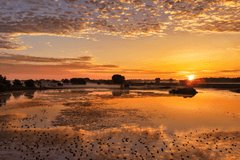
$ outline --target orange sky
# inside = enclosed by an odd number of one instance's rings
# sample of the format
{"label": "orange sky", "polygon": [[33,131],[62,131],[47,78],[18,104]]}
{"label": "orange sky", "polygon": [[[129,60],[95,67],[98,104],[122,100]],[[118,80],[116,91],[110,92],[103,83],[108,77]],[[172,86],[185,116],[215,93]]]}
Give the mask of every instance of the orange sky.
{"label": "orange sky", "polygon": [[[216,0],[209,2],[204,1],[184,0],[170,2],[169,0],[155,1],[146,0],[140,1],[123,0],[117,1],[104,0],[93,3],[88,0],[65,1],[63,0],[54,1],[28,2],[21,0],[17,2],[10,0],[7,2],[0,2],[0,12],[5,13],[0,16],[0,73],[12,79],[16,78],[23,79],[27,79],[31,78],[36,79],[42,78],[57,79],[75,77],[88,77],[96,79],[109,79],[115,73],[123,74],[127,79],[152,79],[156,77],[184,79],[188,74],[194,74],[198,77],[240,77],[240,26],[239,28],[240,2],[237,0]],[[44,6],[52,6],[49,10],[45,10]]]}

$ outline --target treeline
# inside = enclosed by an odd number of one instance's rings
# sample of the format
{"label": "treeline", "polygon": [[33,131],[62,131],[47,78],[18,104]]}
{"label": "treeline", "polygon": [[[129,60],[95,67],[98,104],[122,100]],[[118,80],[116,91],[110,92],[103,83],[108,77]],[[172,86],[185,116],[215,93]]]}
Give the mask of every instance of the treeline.
{"label": "treeline", "polygon": [[22,80],[16,79],[11,81],[6,78],[5,76],[0,75],[0,92],[8,91],[25,90],[47,89],[60,88],[63,86],[74,85],[85,85],[88,83],[95,83],[99,85],[101,84],[105,84],[110,85],[115,84],[120,85],[120,88],[125,89],[129,88],[131,85],[135,85],[139,83],[139,85],[152,84],[154,84],[159,85],[161,80],[160,78],[157,78],[151,82],[145,83],[135,82],[131,80],[126,80],[124,76],[119,74],[115,74],[110,78],[112,79],[106,80],[101,79],[99,80],[93,80],[89,78],[76,78],[57,80],[51,80],[45,79],[35,80],[31,79],[27,80]]}
{"label": "treeline", "polygon": [[31,80],[33,79],[26,80],[22,80],[16,79],[12,81],[8,80],[6,76],[0,75],[0,92],[8,91],[27,90],[31,90],[48,88],[55,87],[60,87],[64,85],[62,84],[73,84],[84,85],[91,79],[87,78],[78,78],[64,79],[60,81],[56,80],[47,80],[43,79],[39,80]]}
{"label": "treeline", "polygon": [[44,79],[36,80],[28,79],[30,80],[22,80],[16,79],[12,81],[9,80],[5,77],[7,76],[0,75],[0,92],[8,91],[23,90],[30,90],[41,89],[56,88],[60,88],[64,85],[84,85],[88,83],[86,82],[101,84],[120,84],[122,85],[126,83],[125,78],[124,76],[117,74],[116,74],[112,76],[112,79],[106,80],[92,80],[89,78],[75,78],[58,80],[48,80]]}
{"label": "treeline", "polygon": [[60,81],[64,84],[71,84],[80,85],[84,85],[88,82],[86,81],[90,81],[90,79],[88,78],[73,78],[69,79],[63,79]]}
{"label": "treeline", "polygon": [[16,79],[12,81],[8,80],[7,79],[5,76],[0,75],[0,92],[6,91],[17,90],[33,89],[35,89],[36,88],[35,81],[31,79],[29,80],[25,80],[24,82],[20,80]]}
{"label": "treeline", "polygon": [[114,74],[112,77],[112,79],[106,80],[101,79],[99,80],[93,80],[89,78],[76,78],[66,79],[62,79],[62,82],[65,84],[86,84],[87,82],[101,84],[123,84],[125,81],[125,77],[119,74]]}
{"label": "treeline", "polygon": [[240,82],[240,77],[234,78],[229,78],[221,77],[219,78],[202,78],[200,79],[205,81],[203,82]]}

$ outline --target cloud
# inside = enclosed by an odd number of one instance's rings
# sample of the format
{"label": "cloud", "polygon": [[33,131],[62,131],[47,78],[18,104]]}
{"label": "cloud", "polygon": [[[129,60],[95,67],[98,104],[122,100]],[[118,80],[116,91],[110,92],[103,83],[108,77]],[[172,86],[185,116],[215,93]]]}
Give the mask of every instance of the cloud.
{"label": "cloud", "polygon": [[72,70],[78,70],[78,72],[76,73],[83,73],[83,71],[106,70],[110,70],[118,67],[117,65],[107,64],[99,64],[93,63],[93,57],[87,56],[83,56],[75,58],[63,58],[41,57],[25,55],[13,54],[8,53],[0,52],[0,60],[1,58],[0,67],[0,73],[6,75],[10,75],[10,77],[19,77],[17,76],[20,72],[20,78],[22,74],[27,76],[25,77],[30,77],[36,75],[40,78],[41,76],[44,77],[53,76],[53,77],[57,75],[60,78],[67,76],[69,77],[74,75],[73,73],[72,75]]}
{"label": "cloud", "polygon": [[[137,74],[142,75],[173,75],[178,73],[179,72],[163,71],[148,70],[146,69],[132,69],[120,68],[120,67],[113,70],[101,70],[95,69],[97,70],[88,71],[91,73],[108,73],[113,74],[120,73],[126,75],[124,74],[131,75],[139,75]],[[74,71],[78,71],[80,70],[76,70]]]}
{"label": "cloud", "polygon": [[[222,70],[219,72],[228,73],[236,73],[236,75],[239,71],[240,73],[240,69],[225,69],[227,70]],[[239,66],[239,68],[240,68],[240,67]]]}
{"label": "cloud", "polygon": [[94,57],[88,56],[84,56],[73,58],[63,58],[43,57],[33,56],[21,54],[12,54],[4,52],[0,52],[0,60],[1,58],[0,67],[0,74],[5,75],[10,78],[29,78],[36,77],[36,79],[41,78],[46,78],[50,77],[55,78],[60,78],[78,76],[85,76],[93,78],[103,77],[108,78],[117,73],[122,74],[129,78],[134,78],[145,77],[152,78],[157,76],[164,77],[169,77],[181,78],[189,74],[195,74],[199,76],[207,76],[210,74],[216,74],[220,76],[227,76],[228,74],[235,75],[240,72],[239,67],[231,69],[219,70],[182,71],[171,71],[159,70],[159,71],[148,69],[140,68],[125,68],[121,66],[114,64],[99,64],[94,62]]}
{"label": "cloud", "polygon": [[98,32],[110,35],[117,35],[123,37],[134,37],[155,35],[160,36],[166,34],[169,30],[176,31],[219,32],[240,32],[240,22],[239,18],[240,12],[240,4],[239,0],[152,0],[67,0],[43,0],[39,1],[31,0],[9,0],[0,2],[0,47],[7,49],[16,49],[22,46],[11,39],[22,34],[32,35],[30,34],[47,34],[61,36],[84,37]]}
{"label": "cloud", "polygon": [[17,42],[16,38],[10,35],[2,34],[0,34],[0,50],[1,48],[4,49],[22,49],[27,48],[23,46]]}
{"label": "cloud", "polygon": [[52,43],[50,42],[46,42],[46,45],[49,47],[53,47]]}
{"label": "cloud", "polygon": [[92,60],[92,57],[90,56],[84,56],[76,58],[61,58],[43,57],[31,56],[27,55],[17,54],[11,54],[3,52],[0,52],[0,56],[1,60],[2,63],[6,62],[12,64],[23,63],[27,64],[28,63],[35,63],[33,64],[39,63],[40,66],[43,63],[50,63],[50,65],[63,64],[81,63],[87,63]]}
{"label": "cloud", "polygon": [[94,58],[90,56],[84,56],[73,58],[63,58],[43,57],[33,56],[21,54],[13,54],[4,52],[0,52],[0,60],[1,58],[0,67],[0,73],[8,77],[21,78],[27,77],[26,78],[36,77],[36,79],[48,77],[59,78],[78,76],[87,76],[97,78],[98,75],[104,76],[109,79],[115,73],[123,74],[132,78],[133,75],[140,75],[144,76],[148,75],[149,77],[156,76],[171,75],[173,76],[179,73],[170,71],[158,71],[146,69],[130,68],[126,68],[113,64],[98,64],[93,61]]}
{"label": "cloud", "polygon": [[237,0],[215,0],[211,1],[200,1],[196,3],[196,7],[191,10],[190,15],[188,11],[184,14],[179,14],[175,16],[179,20],[178,23],[176,30],[188,31],[203,32],[239,32],[240,30],[240,22],[239,18],[240,12],[240,2]]}
{"label": "cloud", "polygon": [[110,75],[118,73],[126,75],[168,75],[172,74],[173,76],[177,72],[172,72],[158,71],[142,69],[131,69],[123,68],[117,65],[113,64],[98,64],[93,62],[93,57],[89,56],[84,56],[73,58],[62,58],[42,57],[34,56],[19,54],[12,54],[4,52],[0,52],[0,60],[1,58],[0,67],[0,73],[11,77],[26,77],[30,78],[35,75],[39,78],[47,77],[51,76],[52,77],[56,76],[60,78],[66,77],[81,76],[87,76],[94,77],[99,74],[103,75],[104,74],[110,77]]}

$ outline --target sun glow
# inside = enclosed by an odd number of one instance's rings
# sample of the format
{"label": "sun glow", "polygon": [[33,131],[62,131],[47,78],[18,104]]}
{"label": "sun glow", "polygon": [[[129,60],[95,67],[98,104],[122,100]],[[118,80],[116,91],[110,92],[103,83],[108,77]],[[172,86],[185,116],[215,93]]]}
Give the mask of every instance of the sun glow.
{"label": "sun glow", "polygon": [[187,77],[189,81],[193,81],[195,79],[195,75],[193,74],[189,75]]}

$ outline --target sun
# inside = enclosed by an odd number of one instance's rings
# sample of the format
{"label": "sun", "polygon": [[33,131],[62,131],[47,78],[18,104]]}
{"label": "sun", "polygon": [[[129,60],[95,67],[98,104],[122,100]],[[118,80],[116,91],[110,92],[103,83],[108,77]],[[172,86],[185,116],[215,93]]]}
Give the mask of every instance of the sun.
{"label": "sun", "polygon": [[189,75],[187,77],[189,81],[193,81],[195,79],[195,75],[193,74]]}

